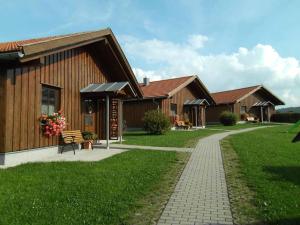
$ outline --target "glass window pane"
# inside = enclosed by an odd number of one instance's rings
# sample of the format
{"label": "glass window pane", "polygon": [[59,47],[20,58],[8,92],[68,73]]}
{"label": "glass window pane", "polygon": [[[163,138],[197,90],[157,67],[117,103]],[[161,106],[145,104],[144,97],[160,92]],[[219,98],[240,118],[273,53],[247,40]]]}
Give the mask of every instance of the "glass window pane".
{"label": "glass window pane", "polygon": [[56,88],[54,88],[42,86],[42,91],[41,108],[41,112],[47,114],[51,114],[58,111],[59,110],[60,96],[60,90]]}

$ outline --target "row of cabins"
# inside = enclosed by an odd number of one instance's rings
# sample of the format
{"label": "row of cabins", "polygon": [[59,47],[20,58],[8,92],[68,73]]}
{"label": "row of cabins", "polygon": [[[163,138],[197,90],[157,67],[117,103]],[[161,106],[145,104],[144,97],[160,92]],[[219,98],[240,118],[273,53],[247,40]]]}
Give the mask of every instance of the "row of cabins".
{"label": "row of cabins", "polygon": [[[217,122],[219,113],[225,109],[240,113],[247,111],[251,111],[263,120],[262,116],[268,120],[273,112],[275,105],[284,104],[280,100],[263,86],[259,86],[233,91],[211,94],[197,76],[189,76],[159,81],[150,82],[146,78],[144,84],[139,84],[124,54],[113,33],[109,28],[98,31],[80,33],[20,41],[0,43],[0,103],[1,107],[0,120],[0,165],[16,158],[14,153],[20,153],[19,161],[26,157],[40,157],[40,155],[57,152],[59,143],[59,137],[47,137],[43,135],[39,118],[43,114],[51,114],[62,109],[67,120],[67,130],[74,130],[91,131],[97,133],[100,139],[116,139],[122,135],[123,121],[126,121],[126,127],[142,127],[142,118],[146,111],[159,108],[172,119],[176,115],[183,119],[187,119],[197,126],[205,127],[206,122]],[[229,98],[223,103],[222,97]]]}

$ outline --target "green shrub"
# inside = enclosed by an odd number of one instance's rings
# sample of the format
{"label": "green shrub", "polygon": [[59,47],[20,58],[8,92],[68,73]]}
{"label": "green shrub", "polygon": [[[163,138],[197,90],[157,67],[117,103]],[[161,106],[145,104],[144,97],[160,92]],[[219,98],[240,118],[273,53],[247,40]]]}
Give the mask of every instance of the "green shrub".
{"label": "green shrub", "polygon": [[300,120],[300,113],[276,113],[271,116],[271,121],[276,122],[282,122],[291,123],[295,123]]}
{"label": "green shrub", "polygon": [[219,119],[221,123],[225,126],[232,126],[236,124],[237,120],[237,115],[233,113],[228,111],[223,111],[225,112],[222,112]]}
{"label": "green shrub", "polygon": [[163,134],[170,130],[171,125],[170,120],[167,116],[160,111],[158,110],[152,110],[145,113],[143,121],[144,121],[144,129],[148,132],[152,134]]}

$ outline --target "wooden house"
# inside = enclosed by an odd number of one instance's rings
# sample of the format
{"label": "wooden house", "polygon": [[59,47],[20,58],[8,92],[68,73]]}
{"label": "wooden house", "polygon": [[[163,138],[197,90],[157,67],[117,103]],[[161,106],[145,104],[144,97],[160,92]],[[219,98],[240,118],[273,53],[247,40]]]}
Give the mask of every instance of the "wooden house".
{"label": "wooden house", "polygon": [[206,107],[215,103],[209,92],[197,76],[185,76],[187,77],[182,77],[171,79],[162,80],[150,82],[148,78],[144,78],[144,83],[139,84],[143,94],[143,99],[133,99],[124,101],[124,119],[128,128],[143,128],[143,119],[145,112],[155,109],[159,109],[169,117],[172,123],[176,115],[182,120],[186,121],[187,120],[197,127],[205,127],[206,119]]}
{"label": "wooden house", "polygon": [[[122,105],[122,100],[127,98],[142,97],[142,93],[129,64],[114,35],[110,29],[103,30],[20,41],[0,43],[0,103],[1,107],[0,120],[0,152],[5,153],[30,150],[44,149],[48,147],[57,147],[59,139],[58,137],[47,137],[42,134],[39,118],[43,114],[51,114],[62,109],[66,118],[68,130],[92,131],[98,134],[100,139],[115,139],[121,135]],[[4,157],[2,153],[2,162]]]}
{"label": "wooden house", "polygon": [[207,112],[207,121],[210,123],[215,123],[219,122],[220,114],[224,111],[229,111],[235,113],[240,119],[242,114],[249,114],[254,116],[258,120],[263,122],[270,121],[271,116],[275,111],[275,106],[280,105],[284,105],[284,102],[277,97],[270,91],[262,85],[258,85],[254,86],[248,87],[238,89],[225,91],[214,93],[212,95],[217,105],[208,107]]}

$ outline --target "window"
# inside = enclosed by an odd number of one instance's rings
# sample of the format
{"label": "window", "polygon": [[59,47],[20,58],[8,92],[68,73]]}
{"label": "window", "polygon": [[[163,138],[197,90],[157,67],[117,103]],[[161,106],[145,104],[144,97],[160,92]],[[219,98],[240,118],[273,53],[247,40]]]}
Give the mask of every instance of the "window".
{"label": "window", "polygon": [[60,89],[54,87],[48,86],[44,86],[43,84],[42,89],[42,97],[41,108],[41,112],[44,114],[53,114],[54,112],[58,112],[59,108],[60,100]]}
{"label": "window", "polygon": [[171,116],[173,116],[177,115],[177,104],[170,104],[170,112]]}
{"label": "window", "polygon": [[241,106],[240,110],[240,114],[242,114],[246,113],[246,106]]}

